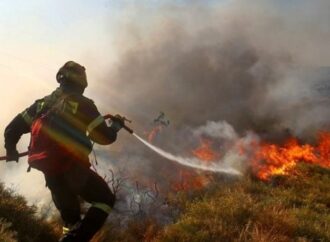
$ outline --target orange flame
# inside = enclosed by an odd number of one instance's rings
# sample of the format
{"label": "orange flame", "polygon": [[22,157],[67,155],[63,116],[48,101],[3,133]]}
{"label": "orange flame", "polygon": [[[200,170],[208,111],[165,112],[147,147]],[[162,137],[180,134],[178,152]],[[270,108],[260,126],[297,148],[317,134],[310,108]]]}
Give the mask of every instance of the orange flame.
{"label": "orange flame", "polygon": [[252,160],[252,169],[255,175],[262,180],[269,180],[270,177],[274,175],[286,175],[290,174],[298,163],[303,162],[307,163],[316,164],[325,167],[330,167],[330,132],[321,132],[318,137],[318,144],[314,146],[307,144],[300,144],[296,138],[290,138],[281,146],[267,143],[263,143],[258,147],[254,157]]}
{"label": "orange flame", "polygon": [[163,127],[160,125],[159,125],[155,127],[148,133],[147,134],[147,138],[150,143],[152,142],[157,135],[158,134],[162,131]]}
{"label": "orange flame", "polygon": [[[211,181],[211,177],[204,173],[200,174],[193,171],[181,170],[179,176],[180,174],[180,179],[172,185],[172,189],[175,191],[199,190],[203,188],[208,185]],[[204,138],[205,139],[200,139],[200,145],[196,148],[191,151],[191,152],[195,157],[204,162],[207,163],[214,161],[220,158],[220,153],[213,150],[212,145],[212,141]]]}
{"label": "orange flame", "polygon": [[210,178],[205,175],[196,174],[196,173],[189,171],[185,171],[181,170],[179,175],[180,177],[179,181],[174,183],[172,186],[172,189],[177,192],[179,191],[198,190],[202,189],[203,188],[210,183]]}
{"label": "orange flame", "polygon": [[216,160],[218,157],[219,159],[219,154],[214,151],[211,146],[212,144],[213,143],[209,140],[205,139],[201,139],[200,141],[201,143],[199,147],[193,150],[192,149],[192,154],[199,159],[203,161],[208,162]]}

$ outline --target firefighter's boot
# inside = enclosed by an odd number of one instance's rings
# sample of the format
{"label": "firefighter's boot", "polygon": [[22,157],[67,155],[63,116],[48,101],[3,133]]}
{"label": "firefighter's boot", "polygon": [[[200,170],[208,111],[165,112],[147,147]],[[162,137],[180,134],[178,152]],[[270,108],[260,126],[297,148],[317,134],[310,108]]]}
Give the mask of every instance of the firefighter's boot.
{"label": "firefighter's boot", "polygon": [[108,215],[108,212],[101,208],[92,206],[88,211],[86,215],[83,220],[79,222],[65,235],[61,238],[60,242],[88,242],[102,226],[104,223]]}

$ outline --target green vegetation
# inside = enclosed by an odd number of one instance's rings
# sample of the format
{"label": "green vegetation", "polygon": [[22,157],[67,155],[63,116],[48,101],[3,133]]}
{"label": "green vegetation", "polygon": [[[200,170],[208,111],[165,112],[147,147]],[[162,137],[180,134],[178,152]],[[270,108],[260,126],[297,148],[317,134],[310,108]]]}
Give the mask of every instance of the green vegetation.
{"label": "green vegetation", "polygon": [[23,197],[16,194],[12,190],[4,188],[3,184],[0,184],[0,242],[12,242],[16,241],[25,242],[48,242],[57,241],[57,237],[52,225],[44,221],[36,216],[36,207],[28,206],[26,201]]}
{"label": "green vegetation", "polygon": [[224,185],[218,184],[192,199],[185,199],[181,195],[171,202],[183,209],[176,222],[163,228],[148,220],[144,222],[138,221],[132,223],[124,230],[117,230],[110,227],[105,228],[96,241],[126,241],[181,242],[261,241],[268,242],[289,241],[305,242],[310,241],[330,241],[330,170],[308,165],[301,165],[293,176],[281,176],[275,177],[268,183],[263,182],[250,178]]}

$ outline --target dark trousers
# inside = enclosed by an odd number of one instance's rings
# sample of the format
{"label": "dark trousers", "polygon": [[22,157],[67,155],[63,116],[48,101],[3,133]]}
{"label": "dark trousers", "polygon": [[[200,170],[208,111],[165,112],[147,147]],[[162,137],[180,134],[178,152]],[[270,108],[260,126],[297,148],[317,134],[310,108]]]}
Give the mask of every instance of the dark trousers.
{"label": "dark trousers", "polygon": [[[88,168],[76,165],[67,172],[63,174],[55,176],[45,176],[46,183],[51,192],[54,203],[58,210],[59,210],[66,227],[68,227],[73,225],[80,221],[80,206],[79,197],[88,202],[93,204],[95,203],[104,204],[112,208],[115,201],[115,197],[106,183],[98,174]],[[107,217],[107,213],[105,217]]]}

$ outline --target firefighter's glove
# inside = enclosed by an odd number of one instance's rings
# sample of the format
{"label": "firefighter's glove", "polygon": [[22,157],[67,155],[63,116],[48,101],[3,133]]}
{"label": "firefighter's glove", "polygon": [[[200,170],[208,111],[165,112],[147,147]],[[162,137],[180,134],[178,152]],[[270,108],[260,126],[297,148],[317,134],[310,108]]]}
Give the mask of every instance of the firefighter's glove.
{"label": "firefighter's glove", "polygon": [[119,114],[115,115],[115,116],[111,118],[112,122],[111,126],[109,127],[112,129],[116,132],[118,132],[125,124],[125,118],[121,116]]}
{"label": "firefighter's glove", "polygon": [[19,154],[17,150],[15,149],[7,149],[6,152],[6,160],[7,162],[11,161],[15,161],[18,162],[19,158]]}

